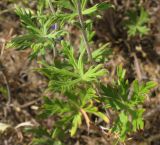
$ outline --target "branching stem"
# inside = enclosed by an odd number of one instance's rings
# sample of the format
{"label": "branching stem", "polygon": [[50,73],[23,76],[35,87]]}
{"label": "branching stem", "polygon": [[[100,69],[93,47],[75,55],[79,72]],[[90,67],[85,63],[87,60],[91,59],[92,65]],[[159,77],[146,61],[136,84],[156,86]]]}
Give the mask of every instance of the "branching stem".
{"label": "branching stem", "polygon": [[86,45],[87,52],[89,61],[92,63],[93,63],[93,61],[90,47],[87,37],[87,33],[86,33],[83,19],[82,11],[81,4],[81,0],[77,0],[77,6],[78,12],[79,20],[81,27],[83,38]]}

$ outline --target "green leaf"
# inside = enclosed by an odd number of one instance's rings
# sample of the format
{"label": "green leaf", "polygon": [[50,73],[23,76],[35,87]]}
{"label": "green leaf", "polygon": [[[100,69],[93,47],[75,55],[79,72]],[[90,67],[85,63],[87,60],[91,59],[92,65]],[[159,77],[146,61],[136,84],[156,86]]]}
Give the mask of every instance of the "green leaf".
{"label": "green leaf", "polygon": [[140,33],[140,35],[144,35],[148,34],[148,33],[150,29],[145,26],[139,26],[141,27],[137,27],[137,29]]}
{"label": "green leaf", "polygon": [[[148,34],[149,30],[150,30],[147,26],[148,21],[149,23],[149,16],[146,10],[142,7],[139,7],[141,8],[134,11],[130,11],[128,14],[129,20],[125,22],[125,24],[128,30],[126,31],[128,31],[128,35],[131,37],[132,36],[140,35],[141,36]],[[140,10],[140,16],[137,11]]]}
{"label": "green leaf", "polygon": [[87,90],[84,95],[84,93],[81,94],[81,103],[82,105],[80,106],[84,107],[87,103],[97,99],[99,97],[96,95],[96,91],[92,88],[91,88],[87,89]]}
{"label": "green leaf", "polygon": [[142,7],[141,6],[140,13],[139,22],[138,20],[139,25],[142,25],[148,22],[149,20],[149,16],[146,10]]}
{"label": "green leaf", "polygon": [[81,79],[88,82],[92,81],[96,81],[98,77],[104,76],[107,72],[106,70],[102,68],[102,64],[100,64],[95,67],[91,66],[81,77],[83,78]]}
{"label": "green leaf", "polygon": [[79,57],[77,67],[81,75],[83,75],[84,71],[84,67],[83,58],[85,52],[85,48],[84,47],[81,51],[81,53]]}
{"label": "green leaf", "polygon": [[133,131],[135,131],[135,132],[140,129],[143,129],[144,127],[144,123],[142,115],[143,115],[144,111],[144,109],[138,109],[140,110],[133,111],[132,114],[132,119]]}
{"label": "green leaf", "polygon": [[109,44],[108,43],[103,45],[98,49],[94,50],[92,53],[92,58],[97,62],[101,62],[105,61],[106,55],[107,57],[110,53],[111,55],[111,50],[109,48]]}
{"label": "green leaf", "polygon": [[32,20],[33,12],[29,9],[21,8],[17,6],[16,7],[16,12],[17,14],[20,18],[22,23],[26,25],[24,26],[31,26],[35,27],[35,25]]}
{"label": "green leaf", "polygon": [[73,47],[70,46],[70,44],[64,41],[62,41],[62,45],[64,49],[65,50],[63,50],[65,54],[68,58],[69,59],[69,63],[73,66],[75,70],[78,70],[77,62],[75,58],[74,57],[74,52]]}
{"label": "green leaf", "polygon": [[157,83],[152,81],[148,81],[150,82],[147,82],[145,88],[149,90],[155,88],[157,85]]}
{"label": "green leaf", "polygon": [[73,136],[74,136],[76,132],[78,127],[80,126],[82,121],[81,120],[81,113],[74,115],[74,117],[72,123],[72,127],[70,131],[72,137]]}
{"label": "green leaf", "polygon": [[93,6],[90,8],[83,10],[82,13],[84,15],[88,15],[93,13],[99,10],[106,10],[112,7],[113,7],[113,5],[109,3],[105,2],[104,2],[97,4]]}
{"label": "green leaf", "polygon": [[101,112],[94,112],[94,114],[102,119],[107,123],[111,122],[110,121],[108,117],[104,114]]}

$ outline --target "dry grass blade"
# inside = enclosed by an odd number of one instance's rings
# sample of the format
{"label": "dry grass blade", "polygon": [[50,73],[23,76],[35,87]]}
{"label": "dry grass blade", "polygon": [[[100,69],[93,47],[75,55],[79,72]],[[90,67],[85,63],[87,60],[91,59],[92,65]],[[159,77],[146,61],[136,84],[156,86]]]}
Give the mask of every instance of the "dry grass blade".
{"label": "dry grass blade", "polygon": [[80,109],[80,111],[82,114],[85,120],[86,124],[88,128],[89,131],[90,125],[90,120],[86,112],[82,109]]}

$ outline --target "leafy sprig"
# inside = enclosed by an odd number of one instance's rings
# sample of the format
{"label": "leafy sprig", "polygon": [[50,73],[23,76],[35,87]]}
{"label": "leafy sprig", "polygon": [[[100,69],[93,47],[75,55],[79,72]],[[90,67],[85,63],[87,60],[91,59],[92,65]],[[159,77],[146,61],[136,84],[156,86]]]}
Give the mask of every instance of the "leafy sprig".
{"label": "leafy sprig", "polygon": [[144,103],[146,95],[149,93],[150,89],[154,88],[156,85],[156,83],[151,81],[144,84],[139,84],[137,80],[133,81],[130,88],[130,86],[128,82],[129,81],[125,79],[125,75],[126,71],[121,68],[123,67],[118,67],[117,72],[117,81],[116,81],[111,85],[106,86],[102,85],[102,88],[105,98],[102,100],[106,102],[106,106],[107,108],[111,108],[114,110],[119,112],[117,119],[114,124],[112,131],[116,132],[120,134],[120,138],[123,142],[124,141],[128,133],[142,129],[143,129],[144,125],[143,118],[144,109],[138,107]]}
{"label": "leafy sprig", "polygon": [[[29,9],[16,7],[16,12],[20,18],[23,26],[26,30],[26,33],[14,38],[8,46],[20,49],[32,48],[30,58],[33,59],[39,56],[39,54],[45,57],[48,56],[47,50],[54,50],[53,52],[57,51],[57,56],[52,65],[47,63],[44,59],[41,62],[41,68],[36,69],[41,73],[48,78],[48,90],[52,92],[53,96],[56,92],[59,97],[45,97],[41,116],[47,118],[53,116],[57,117],[55,124],[53,125],[53,129],[48,130],[41,127],[36,130],[35,129],[36,137],[33,141],[33,144],[52,144],[63,144],[66,134],[70,133],[71,138],[75,135],[78,129],[85,122],[89,131],[91,124],[95,124],[91,119],[92,115],[101,118],[107,125],[110,121],[105,112],[108,109],[112,109],[118,114],[117,118],[110,129],[114,132],[119,134],[120,140],[124,141],[127,135],[133,131],[136,131],[143,128],[144,125],[142,116],[144,111],[143,107],[139,107],[144,101],[146,96],[153,87],[155,87],[155,83],[151,82],[147,82],[146,84],[139,84],[136,80],[130,85],[128,81],[125,78],[126,71],[119,66],[117,70],[117,79],[111,85],[102,83],[101,78],[106,75],[107,71],[102,64],[106,62],[106,57],[108,44],[105,44],[95,50],[92,51],[90,43],[94,43],[92,39],[94,35],[93,26],[91,16],[101,10],[105,10],[113,6],[109,3],[105,2],[95,4],[89,8],[87,6],[88,0],[53,0],[55,1],[47,0],[39,0],[36,13]],[[146,24],[148,21],[148,16],[145,10],[141,8],[139,17],[136,13],[130,13],[129,19],[133,19],[127,23],[128,32],[130,36],[134,36],[138,34],[142,35],[147,34],[148,30]],[[64,36],[71,34],[64,26],[72,24],[76,25],[82,32],[82,36],[80,36],[80,45],[74,48],[71,43]],[[57,49],[56,44],[59,43],[59,48]],[[64,40],[61,39],[63,36]],[[89,19],[84,19],[84,17]]]}
{"label": "leafy sprig", "polygon": [[83,59],[84,57],[85,49],[83,48],[82,47],[81,52],[78,59],[77,60],[74,56],[74,52],[73,47],[69,46],[71,45],[65,42],[62,42],[63,49],[66,56],[67,62],[68,63],[67,67],[63,68],[58,68],[54,66],[47,66],[47,65],[40,69],[38,70],[41,72],[49,78],[49,88],[50,90],[66,92],[65,91],[75,88],[75,87],[84,85],[86,82],[86,84],[96,82],[98,78],[104,76],[107,72],[106,70],[101,67],[104,65],[100,64],[94,67],[93,65],[86,69],[85,66]]}
{"label": "leafy sprig", "polygon": [[142,7],[141,7],[139,11],[140,11],[140,13],[139,15],[136,9],[136,11],[132,11],[128,12],[128,15],[129,19],[125,22],[125,26],[126,24],[128,34],[130,37],[138,35],[143,36],[147,34],[148,34],[149,30],[150,30],[147,26],[148,21],[149,23],[149,16],[147,11]]}

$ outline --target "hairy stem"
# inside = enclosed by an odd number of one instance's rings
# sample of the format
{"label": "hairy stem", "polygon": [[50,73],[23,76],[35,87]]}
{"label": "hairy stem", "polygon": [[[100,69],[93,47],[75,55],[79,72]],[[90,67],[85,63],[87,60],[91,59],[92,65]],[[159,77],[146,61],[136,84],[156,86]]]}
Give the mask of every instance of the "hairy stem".
{"label": "hairy stem", "polygon": [[86,45],[87,50],[88,58],[91,63],[93,63],[93,61],[90,47],[89,43],[87,39],[87,33],[86,33],[84,24],[83,19],[82,11],[81,4],[81,0],[77,0],[77,7],[78,11],[79,21],[81,26],[83,38]]}

